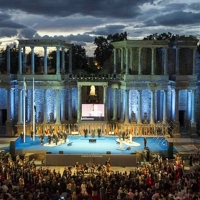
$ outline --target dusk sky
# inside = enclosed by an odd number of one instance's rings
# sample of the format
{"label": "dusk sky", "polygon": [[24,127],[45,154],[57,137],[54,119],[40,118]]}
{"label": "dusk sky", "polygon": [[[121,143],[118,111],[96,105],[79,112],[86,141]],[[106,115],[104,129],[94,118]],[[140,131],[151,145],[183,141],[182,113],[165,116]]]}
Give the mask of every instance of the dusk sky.
{"label": "dusk sky", "polygon": [[121,33],[125,31],[128,33],[128,39],[142,39],[147,36],[154,33],[160,33],[171,32],[172,34],[187,35],[185,36],[193,35],[200,39],[200,0],[2,0],[0,7],[0,48],[4,47],[15,42],[17,43],[17,39],[59,39],[64,40],[69,43],[73,43],[81,45],[86,49],[88,55],[93,55],[94,49],[96,48],[93,44],[95,36],[106,36],[110,34]]}

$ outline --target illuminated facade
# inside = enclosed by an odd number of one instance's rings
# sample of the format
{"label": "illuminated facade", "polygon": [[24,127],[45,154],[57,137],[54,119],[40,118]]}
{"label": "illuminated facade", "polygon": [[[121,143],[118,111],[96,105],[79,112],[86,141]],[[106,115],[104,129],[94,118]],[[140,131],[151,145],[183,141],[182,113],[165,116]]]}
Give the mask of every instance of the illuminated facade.
{"label": "illuminated facade", "polygon": [[[51,125],[56,128],[61,127],[64,129],[76,125],[76,131],[82,132],[83,127],[88,127],[89,131],[94,127],[100,126],[105,134],[113,133],[117,134],[121,128],[132,132],[135,135],[146,135],[167,134],[179,135],[180,129],[192,135],[196,135],[199,126],[198,115],[199,106],[198,101],[199,97],[198,74],[199,65],[197,61],[197,47],[198,39],[191,37],[183,37],[173,43],[168,41],[132,40],[127,40],[113,43],[114,48],[113,53],[113,65],[108,69],[107,73],[103,72],[99,74],[74,73],[72,69],[72,64],[71,45],[62,41],[54,40],[19,40],[18,69],[18,74],[10,74],[10,62],[7,62],[7,74],[1,74],[0,91],[1,98],[0,103],[0,113],[2,117],[1,125],[6,124],[7,134],[10,135],[22,132],[24,112],[26,123],[26,132],[30,133],[33,122],[33,101],[35,101],[36,109],[36,118],[37,129],[39,133],[46,127]],[[83,116],[83,104],[95,104],[103,104],[103,118],[95,117]],[[42,74],[35,73],[34,53],[34,47],[43,47],[44,63]],[[48,47],[56,47],[56,70],[55,74],[48,74],[47,52]],[[30,47],[31,51],[31,65],[30,70],[27,70],[25,53],[26,47]],[[23,95],[24,87],[24,77],[27,85],[27,96],[25,100],[25,113],[23,108],[24,102]],[[65,55],[65,49],[70,50],[68,66],[66,66]],[[90,95],[91,86],[95,86],[95,95]],[[33,76],[34,78],[34,94],[35,98],[33,100]],[[9,48],[7,54],[7,60],[10,60]]]}

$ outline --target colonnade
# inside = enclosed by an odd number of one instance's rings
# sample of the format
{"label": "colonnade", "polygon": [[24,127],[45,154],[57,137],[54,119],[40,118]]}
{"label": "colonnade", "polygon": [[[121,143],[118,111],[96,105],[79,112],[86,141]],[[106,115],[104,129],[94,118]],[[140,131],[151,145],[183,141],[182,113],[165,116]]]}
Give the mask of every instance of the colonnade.
{"label": "colonnade", "polygon": [[[65,72],[65,47],[56,46],[56,74],[60,74],[61,72]],[[18,48],[18,58],[19,74],[22,74],[26,72],[25,70],[26,66],[26,46],[23,46],[23,47],[19,45]],[[48,46],[45,46],[43,47],[44,51],[44,74],[47,75],[48,73],[48,61],[47,63],[48,57],[47,50]],[[35,63],[34,54],[35,56],[34,50],[35,46],[30,46],[31,50],[31,74],[34,75],[35,73]],[[72,50],[73,49],[69,48],[69,74],[73,73],[72,72]],[[10,60],[10,53],[8,53],[7,56],[7,60]],[[61,52],[61,62],[60,59],[60,50]],[[10,63],[7,68],[10,69]],[[23,49],[23,54],[22,51],[22,47]]]}
{"label": "colonnade", "polygon": [[[138,75],[142,75],[141,56],[141,52],[144,47],[139,47],[141,46],[137,47],[134,47],[114,48],[113,52],[114,54],[114,65],[113,73],[115,74],[117,71],[117,61],[118,55],[120,58],[121,68],[121,72],[123,72],[124,70],[124,65],[125,63],[125,74],[129,74],[129,68],[132,68],[133,56],[133,48],[138,48]],[[150,47],[151,49],[151,75],[155,75],[155,71],[156,59],[155,61],[156,55],[156,48],[160,48],[160,46],[156,47]],[[163,61],[164,59],[163,70],[163,74],[166,75],[168,74],[167,68],[168,64],[168,47],[162,47],[164,50],[164,56]],[[180,47],[176,47],[176,67],[175,65],[176,71],[176,75],[179,75],[179,68],[180,70],[179,61],[179,55]],[[195,75],[196,59],[196,47],[192,48],[193,53],[192,70],[192,75]],[[125,58],[124,56],[125,53]]]}

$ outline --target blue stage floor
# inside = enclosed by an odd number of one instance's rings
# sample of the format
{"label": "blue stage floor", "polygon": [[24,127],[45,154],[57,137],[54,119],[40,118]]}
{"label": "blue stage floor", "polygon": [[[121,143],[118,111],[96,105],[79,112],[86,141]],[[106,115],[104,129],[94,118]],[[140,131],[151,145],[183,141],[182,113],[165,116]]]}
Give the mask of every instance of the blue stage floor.
{"label": "blue stage floor", "polygon": [[[108,150],[109,151],[113,154],[120,155],[125,154],[123,155],[134,153],[139,150],[144,150],[144,146],[143,137],[136,137],[132,140],[134,144],[135,143],[139,143],[138,146],[133,146],[133,144],[128,144],[128,142],[122,144],[122,146],[118,143],[115,141],[119,138],[114,136],[109,136],[98,138],[97,137],[93,138],[89,137],[85,138],[82,136],[68,136],[68,141],[65,143],[58,143],[58,145],[55,145],[55,143],[48,145],[47,141],[47,137],[45,137],[44,143],[43,147],[40,143],[40,138],[36,135],[35,141],[31,141],[30,136],[26,136],[25,143],[20,140],[22,139],[18,138],[17,139],[15,143],[15,151],[26,150],[28,153],[29,149],[31,151],[37,150],[36,151],[40,150],[48,152],[50,152],[53,154],[59,154],[59,151],[63,151],[64,154],[106,154]],[[147,137],[147,146],[150,150],[151,151],[167,151],[168,147],[167,142],[164,137]],[[96,142],[89,142],[89,139],[96,139]],[[129,150],[126,149],[129,147]],[[71,143],[71,145],[67,144]]]}

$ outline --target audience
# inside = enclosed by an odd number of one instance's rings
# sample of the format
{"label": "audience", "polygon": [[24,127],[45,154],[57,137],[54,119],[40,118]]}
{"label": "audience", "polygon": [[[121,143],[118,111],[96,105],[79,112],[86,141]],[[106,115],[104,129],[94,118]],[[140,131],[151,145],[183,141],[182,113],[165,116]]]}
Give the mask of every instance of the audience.
{"label": "audience", "polygon": [[[173,200],[191,200],[200,199],[200,168],[199,163],[194,166],[186,173],[184,170],[184,166],[183,159],[177,154],[174,160],[162,159],[156,159],[145,164],[139,165],[129,172],[108,172],[105,170],[99,170],[97,166],[94,170],[88,170],[87,174],[81,169],[81,173],[77,170],[77,166],[66,166],[62,174],[58,171],[50,169],[45,166],[36,166],[34,160],[30,161],[19,156],[14,159],[9,154],[5,152],[1,153],[0,174],[0,200],[57,200],[61,199],[72,200]],[[197,155],[195,162],[199,162],[199,158]]]}

